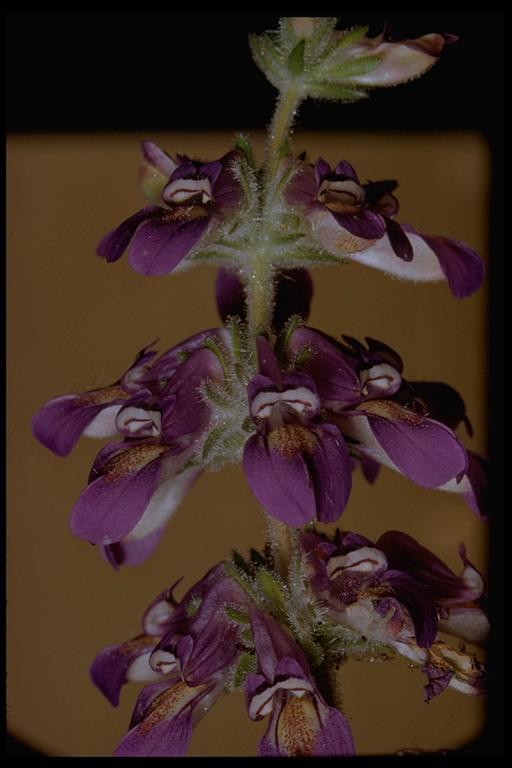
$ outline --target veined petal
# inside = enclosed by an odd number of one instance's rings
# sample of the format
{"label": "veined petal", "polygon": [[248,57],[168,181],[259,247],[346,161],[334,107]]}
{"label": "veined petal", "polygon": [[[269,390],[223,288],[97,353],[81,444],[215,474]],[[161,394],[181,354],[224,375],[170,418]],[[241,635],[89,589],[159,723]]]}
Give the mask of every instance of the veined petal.
{"label": "veined petal", "polygon": [[[267,613],[257,608],[252,608],[250,612],[251,627],[257,655],[259,666],[266,680],[272,685],[276,680],[278,668],[286,673],[298,678],[302,669],[302,675],[305,679],[309,679],[309,665],[302,650],[286,629]],[[280,666],[282,659],[293,660],[297,666],[283,670]],[[253,693],[255,689],[253,685],[249,684]]]}
{"label": "veined petal", "polygon": [[[371,458],[402,473],[419,485],[431,488],[438,488],[452,479],[463,475],[467,466],[467,453],[452,431],[440,423],[427,418],[417,418],[417,414],[410,414],[407,410],[390,401],[374,401],[363,404],[367,413],[353,411],[342,416],[342,431],[358,442],[357,449]],[[394,415],[390,413],[387,417],[368,412],[375,403],[383,403],[385,408],[391,405]]]}
{"label": "veined petal", "polygon": [[277,451],[269,450],[265,440],[261,435],[252,435],[245,444],[244,453],[244,469],[248,483],[257,499],[267,512],[287,525],[298,527],[316,518],[316,501],[313,487],[307,465],[300,453],[289,459],[285,458]]}
{"label": "veined petal", "polygon": [[101,550],[104,559],[117,571],[121,565],[136,566],[145,561],[156,549],[165,531],[165,524],[163,526],[152,531],[145,537],[134,540],[130,540],[126,537],[120,541],[106,545],[102,545]]}
{"label": "veined petal", "polygon": [[376,242],[380,244],[385,237],[380,236],[380,240],[371,235],[365,236],[365,232],[374,231],[352,225],[352,229],[358,230],[353,233],[346,225],[346,221],[342,224],[336,219],[333,213],[323,206],[311,209],[305,216],[310,225],[312,237],[324,248],[340,258],[351,258],[361,260],[359,252],[363,254]]}
{"label": "veined petal", "polygon": [[148,686],[142,691],[137,702],[131,724],[133,726],[114,752],[114,756],[135,757],[141,756],[162,757],[182,756],[186,753],[192,732],[192,711],[207,692],[207,685],[191,688],[179,680]]}
{"label": "veined petal", "polygon": [[332,522],[338,519],[344,510],[350,494],[352,482],[348,450],[339,430],[334,426],[329,424],[319,425],[316,431],[318,438],[317,445],[309,463],[310,475],[316,497],[316,519],[324,523]]}
{"label": "veined petal", "polygon": [[177,458],[171,457],[162,459],[159,480],[159,484],[142,516],[134,528],[127,534],[122,543],[131,545],[137,542],[144,543],[145,548],[149,545],[148,538],[159,531],[155,546],[161,535],[160,531],[166,524],[201,473],[203,468],[193,467],[182,471],[185,462],[182,455]]}
{"label": "veined petal", "polygon": [[113,386],[79,395],[73,394],[57,397],[46,403],[35,415],[32,420],[32,430],[34,435],[44,446],[60,456],[68,456],[82,434],[93,437],[107,437],[119,434],[115,424],[115,417],[122,404],[130,396],[119,386]]}
{"label": "veined petal", "polygon": [[462,578],[457,576],[433,553],[421,545],[414,539],[405,533],[398,531],[388,531],[381,536],[375,545],[383,551],[388,559],[390,568],[406,572],[410,574],[427,589],[429,594],[436,603],[450,604],[474,599],[474,592],[466,586]]}
{"label": "veined petal", "polygon": [[211,218],[207,214],[198,218],[193,218],[189,220],[169,221],[164,217],[154,218],[142,223],[134,234],[130,244],[128,255],[129,263],[134,270],[144,275],[151,276],[160,276],[168,274],[179,264],[198,242],[205,233]]}
{"label": "veined petal", "polygon": [[414,625],[417,643],[421,647],[429,647],[435,640],[437,628],[437,610],[435,602],[429,594],[428,589],[423,587],[413,576],[402,571],[394,570],[388,570],[383,578],[383,582],[390,587],[391,593],[396,600],[408,610]]}
{"label": "veined petal", "polygon": [[361,385],[359,377],[345,355],[332,340],[324,334],[311,328],[303,327],[296,329],[291,336],[288,346],[288,355],[292,358],[307,349],[310,354],[303,367],[303,371],[313,378],[322,401],[337,402],[348,404],[358,402],[361,398]]}
{"label": "veined petal", "polygon": [[[240,184],[233,172],[232,165],[236,162],[239,152],[235,150],[224,155],[218,163],[221,167],[215,174],[207,173],[212,182],[213,188],[213,207],[216,213],[222,217],[230,214],[240,206],[242,199],[242,189]],[[202,171],[206,167],[202,166]]]}
{"label": "veined petal", "polygon": [[97,655],[90,669],[90,674],[93,682],[100,690],[114,707],[118,706],[120,693],[123,684],[129,680],[141,680],[150,681],[158,679],[159,675],[149,666],[149,658],[157,642],[157,638],[149,636],[144,634],[124,643],[112,645],[105,648]]}
{"label": "veined petal", "polygon": [[340,227],[348,231],[350,234],[367,241],[374,241],[382,237],[386,231],[386,224],[382,216],[371,211],[363,209],[359,214],[349,214],[330,212]]}
{"label": "veined petal", "polygon": [[438,260],[440,268],[449,285],[452,294],[457,298],[464,298],[470,296],[481,286],[485,273],[483,261],[477,253],[463,242],[454,239],[433,235],[425,235],[406,225],[404,227],[413,246],[414,254],[431,251]]}
{"label": "veined petal", "polygon": [[91,483],[82,493],[71,514],[70,526],[74,534],[93,543],[104,545],[119,541],[134,528],[143,515],[158,485],[160,470],[160,457],[167,448],[146,444],[140,444],[119,453],[108,460],[103,468],[103,474]]}
{"label": "veined petal", "polygon": [[204,348],[193,351],[190,355],[176,370],[165,393],[175,397],[174,405],[164,414],[163,425],[163,433],[168,443],[188,435],[193,437],[208,425],[210,416],[210,408],[203,398],[201,392],[201,387],[207,380],[222,381],[224,374],[220,363],[214,352]]}
{"label": "veined petal", "polygon": [[354,754],[354,745],[348,721],[339,711],[332,707],[328,707],[316,696],[307,694],[300,697],[282,692],[278,696],[265,734],[260,743],[259,754],[264,757],[337,756],[349,756]]}
{"label": "veined petal", "polygon": [[474,452],[468,451],[468,466],[467,471],[459,484],[454,478],[438,488],[441,490],[460,493],[472,510],[480,517],[487,518],[488,474],[488,461]]}
{"label": "veined petal", "polygon": [[159,218],[166,212],[163,208],[154,205],[147,207],[136,213],[124,221],[115,229],[105,235],[97,246],[97,254],[108,262],[113,262],[118,260],[124,252],[133,238],[138,227],[144,222]]}
{"label": "veined petal", "polygon": [[291,205],[298,206],[306,209],[316,207],[320,205],[317,200],[318,189],[319,185],[315,176],[315,169],[310,165],[306,164],[302,164],[299,170],[292,178],[285,191],[285,199]]}

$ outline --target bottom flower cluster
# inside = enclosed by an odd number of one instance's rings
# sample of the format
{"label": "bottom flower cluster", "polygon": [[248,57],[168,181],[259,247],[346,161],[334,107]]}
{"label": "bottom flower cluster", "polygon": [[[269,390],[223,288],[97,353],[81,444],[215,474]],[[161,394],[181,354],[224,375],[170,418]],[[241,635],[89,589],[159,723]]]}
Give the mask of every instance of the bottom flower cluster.
{"label": "bottom flower cluster", "polygon": [[232,559],[214,567],[177,602],[173,594],[178,582],[154,599],[142,618],[143,633],[128,641],[107,647],[98,654],[91,668],[92,679],[114,707],[118,704],[121,687],[128,681],[148,681],[137,700],[128,732],[115,751],[115,756],[178,756],[186,754],[193,727],[222,693],[244,688],[249,718],[256,720],[269,716],[268,726],[258,748],[261,756],[347,756],[355,753],[349,721],[339,708],[334,677],[338,664],[349,657],[387,659],[399,653],[421,667],[427,678],[424,695],[426,701],[450,686],[468,695],[484,692],[484,670],[475,656],[452,648],[438,636],[440,631],[479,645],[484,644],[489,624],[483,606],[484,583],[481,576],[468,560],[461,545],[462,573],[458,576],[433,554],[405,533],[389,530],[374,543],[359,534],[336,532],[331,538],[311,528],[291,539],[289,563],[277,573],[271,540],[262,554],[252,549],[248,561],[235,552]]}

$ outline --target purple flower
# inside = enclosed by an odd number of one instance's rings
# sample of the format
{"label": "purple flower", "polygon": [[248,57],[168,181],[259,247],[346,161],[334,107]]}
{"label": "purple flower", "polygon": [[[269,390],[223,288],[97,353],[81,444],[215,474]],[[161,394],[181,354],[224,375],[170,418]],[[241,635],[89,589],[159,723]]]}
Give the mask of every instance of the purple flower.
{"label": "purple flower", "polygon": [[146,611],[143,618],[144,635],[128,642],[108,647],[99,653],[91,668],[91,675],[94,682],[114,706],[118,704],[120,687],[128,680],[159,680],[144,688],[138,698],[128,732],[115,751],[115,756],[180,756],[186,753],[194,725],[224,690],[242,651],[241,626],[229,618],[228,610],[248,610],[247,598],[242,590],[226,576],[222,564],[211,569],[206,576],[190,589],[178,604],[172,596],[173,587],[156,598]]}
{"label": "purple flower", "polygon": [[[304,320],[308,319],[313,291],[313,284],[308,270],[296,268],[298,269],[283,270],[278,273],[275,279],[275,301],[273,310],[272,327],[277,331],[281,330],[291,316],[298,315]],[[231,316],[239,317],[242,321],[246,321],[246,301],[242,282],[235,272],[222,268],[218,272],[215,286],[216,300],[219,313],[224,323]]]}
{"label": "purple flower", "polygon": [[399,210],[398,202],[393,193],[397,185],[397,181],[389,180],[361,184],[353,166],[344,159],[334,169],[321,157],[313,166],[304,164],[293,178],[286,191],[287,202],[302,212],[310,227],[310,235],[331,253],[383,270],[393,275],[418,282],[446,280],[454,296],[462,298],[470,295],[480,287],[484,274],[483,264],[478,254],[462,242],[447,238],[422,234],[409,225],[396,223],[395,217]]}
{"label": "purple flower", "polygon": [[[344,337],[348,344],[342,344],[320,332],[303,326],[291,334],[287,349],[287,358],[291,364],[305,356],[301,371],[313,379],[321,402],[323,419],[337,426],[350,446],[352,456],[366,462],[365,470],[374,478],[377,466],[381,464],[400,472],[420,486],[461,492],[473,509],[484,499],[485,481],[482,461],[467,452],[452,430],[461,421],[468,423],[462,399],[451,387],[433,382],[408,382],[402,376],[403,364],[397,353],[381,342],[368,338],[368,349],[351,337]],[[434,410],[439,420],[428,415]]]}
{"label": "purple flower", "polygon": [[247,678],[245,691],[249,717],[255,721],[270,714],[268,728],[260,743],[259,754],[266,757],[293,756],[348,756],[354,754],[354,746],[350,727],[346,718],[336,709],[327,705],[318,688],[302,649],[279,623],[269,615],[254,608],[251,612],[251,625],[258,663],[258,672]]}
{"label": "purple flower", "polygon": [[168,520],[202,470],[201,466],[190,463],[211,421],[212,410],[203,397],[201,389],[206,382],[224,381],[224,371],[215,353],[205,347],[206,341],[228,342],[224,330],[211,329],[195,335],[157,357],[157,352],[148,347],[141,351],[132,366],[114,385],[82,394],[58,397],[42,407],[33,420],[33,432],[41,442],[59,455],[67,455],[82,434],[99,437],[118,436],[122,441],[109,444],[99,451],[90,474],[89,483],[72,511],[71,528],[76,535],[99,545],[105,558],[116,568],[122,564],[136,565],[146,559],[158,545]]}
{"label": "purple flower", "polygon": [[52,399],[39,410],[32,420],[32,432],[40,442],[59,456],[68,456],[82,434],[87,436],[100,438],[113,436],[117,434],[116,418],[123,404],[133,396],[141,387],[140,380],[150,362],[157,353],[148,346],[139,352],[130,368],[114,383],[106,387],[78,394],[68,394]]}
{"label": "purple flower", "polygon": [[327,608],[333,620],[363,636],[366,642],[387,646],[422,666],[429,679],[426,691],[427,699],[440,692],[449,685],[466,693],[479,693],[482,687],[481,668],[472,657],[454,651],[438,639],[438,629],[470,642],[484,644],[489,625],[481,600],[484,589],[483,578],[466,558],[464,548],[459,549],[465,567],[458,577],[437,557],[405,533],[389,530],[375,543],[358,534],[337,532],[333,539],[313,532],[302,533],[300,543],[306,561],[307,579],[314,596]]}
{"label": "purple flower", "polygon": [[142,623],[144,633],[128,641],[106,647],[97,655],[90,669],[91,678],[94,683],[114,707],[118,705],[121,688],[128,681],[153,681],[161,678],[161,672],[153,670],[149,663],[150,658],[161,637],[165,632],[171,618],[177,607],[172,594],[175,585],[159,595],[151,604],[145,612]]}
{"label": "purple flower", "polygon": [[178,156],[176,162],[153,143],[146,141],[142,143],[143,162],[141,172],[141,180],[144,191],[155,203],[134,214],[113,231],[104,236],[97,248],[97,253],[108,262],[117,261],[128,248],[128,261],[134,270],[145,275],[164,275],[170,272],[201,243],[213,235],[219,224],[230,218],[238,209],[242,197],[241,188],[232,170],[232,165],[237,156],[237,151],[229,152],[218,160],[206,163],[192,160],[185,156]]}
{"label": "purple flower", "polygon": [[334,425],[321,423],[319,417],[321,403],[315,383],[311,377],[300,373],[282,374],[272,348],[266,339],[259,337],[257,341],[260,373],[249,382],[248,391],[250,413],[258,429],[257,433],[249,438],[244,448],[244,468],[247,479],[256,497],[269,513],[286,524],[298,527],[314,519],[326,522],[336,520],[343,511],[350,492],[351,480],[348,450],[338,428]]}
{"label": "purple flower", "polygon": [[82,493],[71,514],[71,527],[75,535],[107,548],[106,555],[113,564],[122,562],[135,564],[146,558],[157,544],[165,524],[200,471],[201,467],[187,466],[211,420],[210,406],[202,398],[201,385],[208,380],[224,381],[222,367],[214,352],[201,347],[192,351],[184,362],[177,367],[158,395],[146,387],[123,405],[116,418],[117,429],[125,436],[125,441],[108,445],[100,451],[94,463],[87,488]]}

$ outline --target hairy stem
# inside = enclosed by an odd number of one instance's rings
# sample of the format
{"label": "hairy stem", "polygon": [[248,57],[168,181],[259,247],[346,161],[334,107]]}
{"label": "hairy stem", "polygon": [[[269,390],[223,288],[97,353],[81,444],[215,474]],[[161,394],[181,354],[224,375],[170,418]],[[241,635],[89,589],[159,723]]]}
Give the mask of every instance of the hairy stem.
{"label": "hairy stem", "polygon": [[276,172],[280,157],[280,154],[284,143],[290,131],[300,102],[299,90],[291,84],[285,91],[280,94],[274,114],[269,129],[269,137],[265,162],[265,174],[268,187],[271,182]]}
{"label": "hairy stem", "polygon": [[270,331],[274,294],[274,276],[271,264],[272,260],[271,245],[269,235],[272,229],[273,210],[275,202],[275,179],[278,169],[282,148],[292,126],[300,99],[298,88],[292,84],[280,94],[270,126],[264,166],[264,179],[260,227],[260,234],[252,255],[246,277],[247,282],[246,287],[250,333],[253,337],[258,330]]}
{"label": "hairy stem", "polygon": [[287,581],[288,577],[289,565],[294,548],[293,533],[292,529],[271,516],[267,516],[267,536],[270,546],[276,570],[283,580]]}

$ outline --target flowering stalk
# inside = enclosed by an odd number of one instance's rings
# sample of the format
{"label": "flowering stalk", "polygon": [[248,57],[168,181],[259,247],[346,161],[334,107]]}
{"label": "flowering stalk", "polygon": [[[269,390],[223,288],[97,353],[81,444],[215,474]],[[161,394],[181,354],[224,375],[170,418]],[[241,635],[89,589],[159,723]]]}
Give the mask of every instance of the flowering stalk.
{"label": "flowering stalk", "polygon": [[207,329],[160,353],[148,344],[115,382],[90,392],[62,395],[45,404],[32,420],[35,437],[59,456],[67,456],[81,436],[116,439],[99,450],[86,486],[70,514],[73,533],[94,544],[113,567],[142,564],[160,543],[173,512],[204,469],[242,462],[247,481],[267,518],[267,546],[216,565],[179,600],[174,595],[177,582],[154,599],[144,615],[141,635],[101,650],[91,667],[92,680],[115,707],[125,681],[151,682],[139,695],[128,733],[116,749],[115,756],[175,756],[185,754],[194,725],[222,693],[243,689],[250,719],[269,718],[259,753],[264,756],[342,756],[355,754],[351,730],[343,708],[338,671],[345,659],[406,657],[426,674],[425,700],[450,687],[470,695],[482,693],[486,676],[476,656],[454,649],[437,635],[440,631],[482,645],[489,625],[484,608],[485,583],[460,546],[463,570],[459,576],[407,534],[391,530],[374,542],[359,534],[338,530],[329,536],[316,526],[338,521],[349,501],[356,467],[373,484],[382,466],[404,475],[419,486],[459,493],[478,516],[486,516],[486,460],[465,448],[455,431],[461,425],[473,434],[462,397],[446,383],[407,379],[403,360],[393,348],[375,339],[334,338],[307,325],[313,285],[306,267],[354,260],[414,282],[443,280],[457,299],[473,294],[483,280],[483,264],[472,248],[456,240],[422,233],[397,219],[396,180],[361,183],[355,168],[345,159],[332,166],[320,157],[312,164],[291,152],[288,139],[299,104],[309,97],[348,102],[367,97],[373,87],[396,85],[420,75],[433,65],[452,36],[433,34],[397,43],[366,36],[367,28],[337,31],[335,19],[282,19],[278,31],[251,37],[253,58],[279,92],[262,167],[256,167],[248,137],[238,136],[235,148],[216,160],[205,162],[179,154],[171,156],[150,141],[143,141],[140,183],[148,204],[102,238],[97,253],[108,262],[116,262],[126,250],[130,266],[141,275],[163,276],[187,263],[210,260],[220,265],[215,290],[222,327]]}

